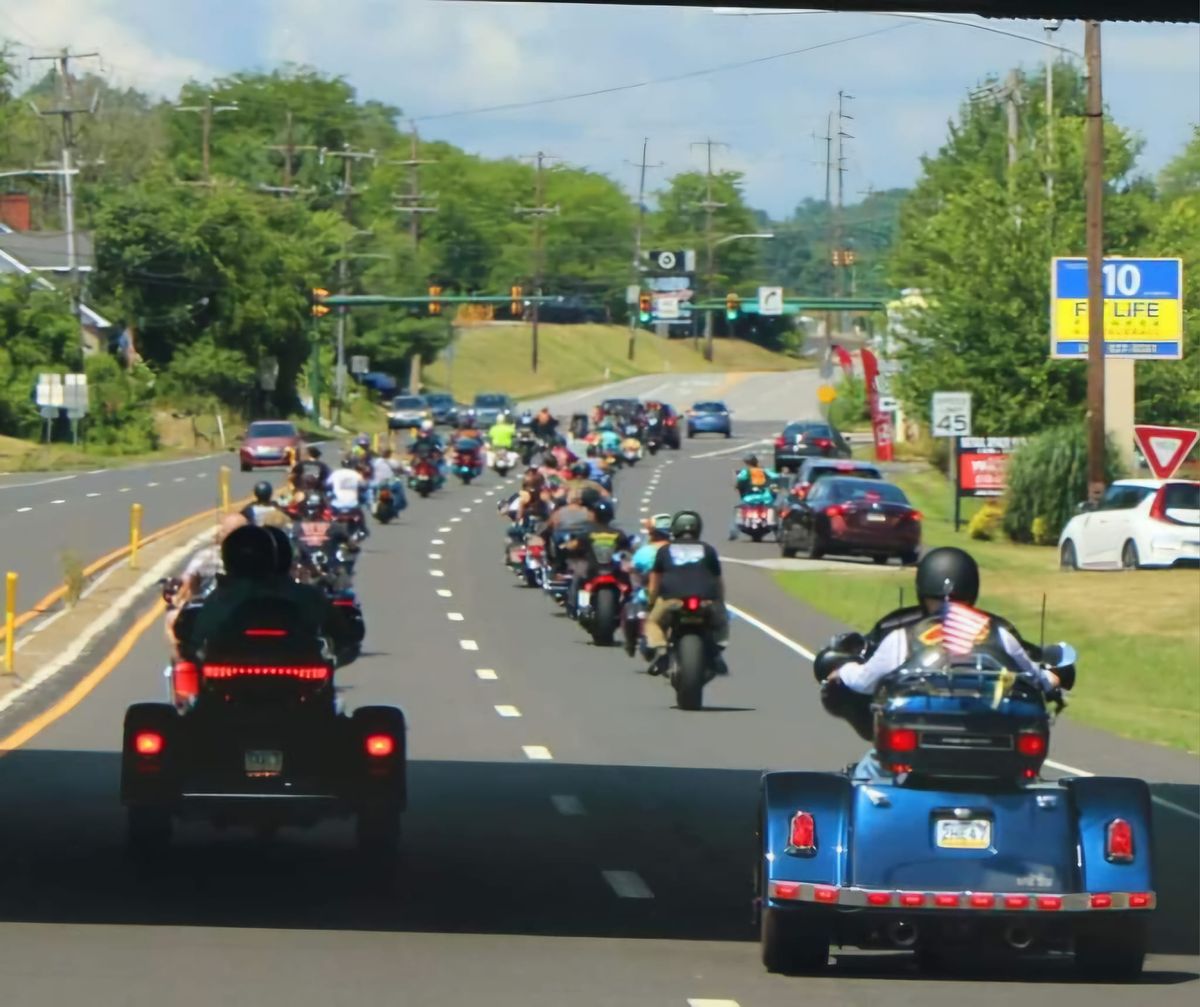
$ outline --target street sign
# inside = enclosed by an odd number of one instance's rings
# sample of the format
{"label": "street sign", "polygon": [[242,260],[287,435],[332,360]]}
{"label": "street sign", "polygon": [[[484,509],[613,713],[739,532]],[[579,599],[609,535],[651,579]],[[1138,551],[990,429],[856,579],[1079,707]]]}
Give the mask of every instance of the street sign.
{"label": "street sign", "polygon": [[932,397],[931,420],[932,435],[936,437],[955,437],[971,435],[971,392],[935,392]]}
{"label": "street sign", "polygon": [[35,395],[35,402],[40,407],[53,408],[57,409],[63,407],[63,394],[62,375],[55,373],[40,373],[38,377]]}
{"label": "street sign", "polygon": [[638,303],[640,295],[640,287],[636,284],[626,286],[625,303],[628,305],[633,305]]}
{"label": "street sign", "polygon": [[818,387],[817,393],[818,401],[822,404],[827,405],[833,402],[837,397],[837,390],[831,385],[827,384],[823,384]]}
{"label": "street sign", "polygon": [[[1134,259],[1113,257],[1102,262],[1105,356],[1139,359],[1180,359],[1182,354],[1183,318],[1183,291],[1182,260],[1177,258]],[[1082,258],[1054,258],[1051,271],[1051,357],[1059,359],[1085,359],[1088,351],[1088,291],[1087,260]]]}
{"label": "street sign", "polygon": [[350,369],[352,374],[366,374],[369,370],[369,358],[364,355],[352,355],[351,360]]}
{"label": "street sign", "polygon": [[685,273],[695,271],[695,250],[651,250],[645,253],[650,263],[650,268],[663,273]]}
{"label": "street sign", "polygon": [[898,400],[892,396],[881,395],[879,399],[879,409],[884,412],[893,412],[897,411],[899,407]]}
{"label": "street sign", "polygon": [[81,416],[87,414],[89,403],[88,387],[86,375],[81,373],[71,373],[63,376],[62,405],[70,412],[77,413]]}
{"label": "street sign", "polygon": [[758,291],[758,302],[759,314],[765,316],[779,316],[783,314],[784,308],[783,288],[779,286],[759,286]]}
{"label": "street sign", "polygon": [[1133,429],[1135,438],[1155,477],[1159,479],[1170,479],[1179,468],[1200,437],[1200,431],[1192,429],[1156,426],[1152,425],[1135,425]]}
{"label": "street sign", "polygon": [[680,303],[678,298],[673,296],[661,296],[655,299],[655,315],[662,320],[677,320],[680,316]]}

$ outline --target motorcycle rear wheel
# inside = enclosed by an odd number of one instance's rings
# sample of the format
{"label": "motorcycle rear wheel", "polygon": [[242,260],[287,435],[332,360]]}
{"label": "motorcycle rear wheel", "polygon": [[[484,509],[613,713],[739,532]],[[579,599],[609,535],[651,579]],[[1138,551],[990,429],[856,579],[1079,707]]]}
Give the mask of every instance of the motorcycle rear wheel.
{"label": "motorcycle rear wheel", "polygon": [[591,630],[591,635],[595,645],[605,647],[613,645],[615,635],[619,620],[619,609],[618,602],[615,592],[610,589],[600,591],[593,600],[593,610]]}
{"label": "motorcycle rear wheel", "polygon": [[702,636],[696,633],[689,633],[682,636],[675,645],[676,672],[674,682],[678,709],[693,711],[702,709],[702,696],[705,679],[705,642]]}

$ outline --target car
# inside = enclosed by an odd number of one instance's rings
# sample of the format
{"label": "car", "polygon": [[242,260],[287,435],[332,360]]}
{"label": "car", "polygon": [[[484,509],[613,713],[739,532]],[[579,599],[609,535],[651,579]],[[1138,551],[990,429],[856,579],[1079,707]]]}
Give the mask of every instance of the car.
{"label": "car", "polygon": [[812,456],[846,458],[851,457],[851,449],[840,433],[829,422],[822,420],[798,420],[788,424],[774,442],[774,467],[776,471],[797,471],[803,459]]}
{"label": "car", "polygon": [[481,393],[476,395],[471,408],[475,411],[477,424],[480,429],[485,430],[495,423],[497,419],[504,411],[515,417],[517,412],[516,404],[509,395],[498,393]]}
{"label": "car", "polygon": [[450,426],[456,425],[460,407],[452,395],[445,393],[426,393],[424,397],[430,409],[433,420],[437,425]]}
{"label": "car", "polygon": [[640,419],[644,411],[644,405],[636,398],[618,397],[603,400],[600,404],[601,413],[614,419],[623,422]]}
{"label": "car", "polygon": [[688,438],[693,438],[699,433],[723,434],[727,439],[732,436],[731,414],[724,402],[716,401],[695,402],[686,415]]}
{"label": "car", "polygon": [[829,459],[822,457],[805,458],[789,486],[784,501],[785,505],[793,500],[803,500],[816,482],[827,476],[843,476],[877,480],[884,480],[884,475],[875,465],[869,462],[843,459]]}
{"label": "car", "polygon": [[389,430],[418,428],[425,420],[433,418],[433,414],[427,399],[421,395],[402,394],[395,397],[392,401],[390,410],[388,414],[388,426]]}
{"label": "car", "polygon": [[1085,568],[1108,569],[1162,568],[1200,564],[1200,482],[1189,480],[1124,479],[1112,483],[1096,504],[1080,504],[1078,513],[1067,522],[1059,537],[1060,566],[1065,570]]}
{"label": "car", "polygon": [[259,420],[251,423],[243,436],[239,451],[240,469],[244,472],[263,467],[291,466],[299,456],[304,442],[296,426],[289,421],[271,420]]}
{"label": "car", "polygon": [[646,435],[656,427],[661,444],[674,450],[680,450],[682,437],[681,433],[682,419],[673,406],[664,402],[651,402],[640,407],[646,426]]}
{"label": "car", "polygon": [[819,479],[803,500],[795,501],[781,520],[777,536],[783,557],[791,558],[802,549],[809,558],[816,559],[828,554],[866,555],[881,564],[896,556],[906,565],[917,562],[921,537],[921,513],[913,508],[900,488],[889,483],[865,478],[834,476]]}

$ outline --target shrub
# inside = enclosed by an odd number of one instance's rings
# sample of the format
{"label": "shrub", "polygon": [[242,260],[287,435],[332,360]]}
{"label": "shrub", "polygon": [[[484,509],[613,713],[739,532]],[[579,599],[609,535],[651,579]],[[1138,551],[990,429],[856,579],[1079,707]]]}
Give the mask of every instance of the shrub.
{"label": "shrub", "polygon": [[1003,506],[995,500],[988,500],[981,506],[971,518],[967,526],[967,533],[972,540],[991,541],[1000,529],[1002,523],[1004,512]]}
{"label": "shrub", "polygon": [[830,405],[828,415],[830,422],[840,430],[854,429],[870,421],[867,399],[864,382],[860,379],[852,377],[844,377],[836,387],[837,397]]}
{"label": "shrub", "polygon": [[[1056,541],[1062,528],[1075,512],[1076,505],[1087,496],[1087,453],[1086,430],[1083,424],[1071,424],[1052,428],[1033,438],[1016,452],[1010,461],[1007,474],[1008,490],[1003,522],[1004,531],[1015,541],[1049,543]],[[1111,443],[1107,447],[1105,463],[1105,482],[1119,476],[1119,461]]]}
{"label": "shrub", "polygon": [[154,450],[159,444],[152,410],[148,407],[153,394],[153,374],[143,365],[137,365],[127,373],[111,355],[95,354],[87,359],[85,366],[88,377],[90,408],[85,428],[88,446],[117,454],[136,454]]}

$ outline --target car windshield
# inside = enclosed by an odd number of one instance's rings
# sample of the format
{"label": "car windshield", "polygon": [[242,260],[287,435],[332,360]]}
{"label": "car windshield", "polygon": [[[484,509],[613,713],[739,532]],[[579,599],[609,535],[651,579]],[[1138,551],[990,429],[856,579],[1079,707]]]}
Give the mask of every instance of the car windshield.
{"label": "car windshield", "polygon": [[829,491],[833,498],[839,502],[878,502],[903,505],[908,505],[909,501],[901,489],[891,484],[872,480],[839,478],[830,482]]}
{"label": "car windshield", "polygon": [[803,421],[790,424],[784,429],[783,437],[793,439],[801,435],[808,437],[832,437],[832,430],[826,423]]}
{"label": "car windshield", "polygon": [[508,396],[491,394],[482,394],[476,396],[474,400],[474,407],[479,408],[487,409],[504,408],[508,403]]}
{"label": "car windshield", "polygon": [[453,398],[449,394],[432,394],[425,397],[428,404],[432,406],[441,407],[453,405]]}
{"label": "car windshield", "polygon": [[811,466],[806,472],[807,479],[810,483],[814,483],[823,478],[831,476],[844,476],[851,475],[855,478],[875,480],[883,480],[883,475],[876,469],[869,466],[861,466],[850,463],[839,463],[835,465],[827,465]]}
{"label": "car windshield", "polygon": [[393,401],[393,409],[398,410],[403,410],[420,409],[426,407],[426,402],[422,397],[416,396],[398,396]]}
{"label": "car windshield", "polygon": [[695,412],[716,413],[726,412],[725,404],[718,402],[702,402],[694,404],[693,408]]}
{"label": "car windshield", "polygon": [[248,429],[247,436],[253,438],[280,438],[295,437],[297,433],[295,426],[290,423],[278,423],[264,422],[264,423],[252,423]]}

